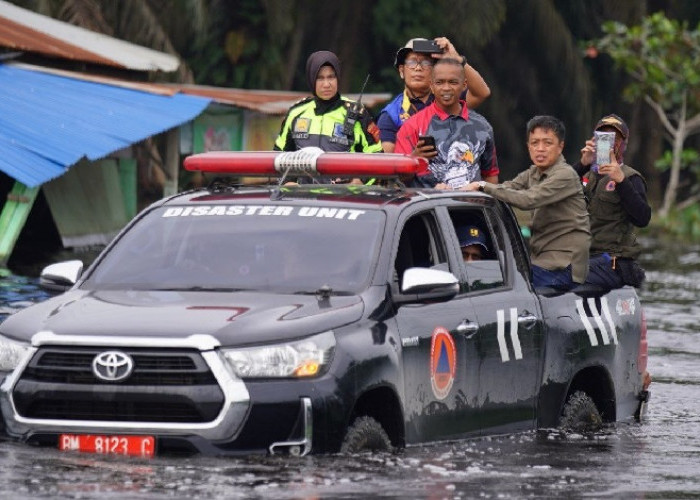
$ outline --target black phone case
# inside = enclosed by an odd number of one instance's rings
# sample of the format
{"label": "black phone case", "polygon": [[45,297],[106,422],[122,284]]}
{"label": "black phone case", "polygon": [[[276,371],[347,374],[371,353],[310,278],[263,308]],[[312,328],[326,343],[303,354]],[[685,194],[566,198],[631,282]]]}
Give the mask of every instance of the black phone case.
{"label": "black phone case", "polygon": [[418,140],[422,140],[424,141],[424,145],[431,145],[434,149],[435,147],[435,138],[432,136],[419,136]]}
{"label": "black phone case", "polygon": [[434,41],[430,41],[415,40],[413,43],[413,51],[419,53],[441,53],[442,51],[438,44]]}

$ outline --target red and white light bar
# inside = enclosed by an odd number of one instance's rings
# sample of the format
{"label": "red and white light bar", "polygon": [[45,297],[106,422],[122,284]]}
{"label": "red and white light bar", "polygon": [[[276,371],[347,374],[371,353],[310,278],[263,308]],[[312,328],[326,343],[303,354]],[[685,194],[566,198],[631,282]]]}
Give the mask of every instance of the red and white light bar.
{"label": "red and white light bar", "polygon": [[188,170],[224,174],[231,174],[251,176],[276,176],[286,172],[291,175],[306,174],[317,176],[348,177],[392,177],[415,174],[428,168],[425,159],[396,154],[368,153],[327,153],[317,148],[305,148],[294,152],[259,151],[239,152],[224,151],[203,153],[190,156],[184,159],[184,167]]}

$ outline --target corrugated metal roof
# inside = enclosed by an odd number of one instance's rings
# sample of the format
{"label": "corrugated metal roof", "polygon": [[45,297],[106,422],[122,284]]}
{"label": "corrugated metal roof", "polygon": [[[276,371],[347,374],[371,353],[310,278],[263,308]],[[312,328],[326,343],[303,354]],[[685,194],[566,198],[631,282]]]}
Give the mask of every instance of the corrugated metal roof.
{"label": "corrugated metal roof", "polygon": [[162,95],[171,96],[181,92],[177,87],[166,84],[137,81],[89,73],[71,71],[60,69],[17,62],[10,60],[7,64],[17,68],[27,69],[32,71],[65,77],[89,82],[98,83],[145,92]]}
{"label": "corrugated metal roof", "polygon": [[53,57],[89,62],[140,71],[151,71],[158,70],[168,72],[176,71],[180,64],[179,59],[172,55],[150,49],[53,19],[49,17],[18,7],[3,0],[0,0],[0,45],[13,49],[39,53]]}
{"label": "corrugated metal roof", "polygon": [[[187,94],[207,97],[219,103],[233,105],[248,109],[259,111],[268,114],[285,114],[294,103],[311,95],[307,92],[253,90],[215,87],[186,84],[171,83],[166,85],[176,88],[182,92]],[[362,101],[366,106],[373,107],[391,99],[391,93],[372,93],[362,95]],[[358,94],[342,94],[348,98],[358,100]]]}
{"label": "corrugated metal roof", "polygon": [[[173,95],[179,92],[190,95],[204,97],[221,104],[235,106],[267,114],[284,115],[293,104],[309,95],[309,93],[293,91],[256,90],[173,83],[155,83],[132,81],[113,77],[68,71],[19,63],[12,63],[15,67],[88,81],[128,88],[156,94]],[[388,101],[392,95],[388,93],[369,93],[362,96],[362,102],[369,107],[373,107]],[[342,94],[356,100],[359,94]]]}
{"label": "corrugated metal roof", "polygon": [[16,67],[8,64],[0,64],[0,170],[31,188],[61,175],[72,165],[84,157],[94,161],[113,152],[191,120],[202,112],[209,103],[210,99],[180,94],[168,96],[58,76]]}

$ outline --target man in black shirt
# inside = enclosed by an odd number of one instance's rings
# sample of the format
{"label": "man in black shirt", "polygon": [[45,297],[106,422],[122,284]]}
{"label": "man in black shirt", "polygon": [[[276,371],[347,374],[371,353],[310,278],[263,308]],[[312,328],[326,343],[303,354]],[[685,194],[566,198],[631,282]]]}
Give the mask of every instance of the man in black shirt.
{"label": "man in black shirt", "polygon": [[625,285],[640,286],[644,278],[644,272],[636,260],[642,250],[636,238],[635,228],[648,226],[651,216],[651,208],[647,200],[645,180],[639,172],[625,164],[623,158],[629,136],[629,129],[623,120],[615,114],[604,116],[596,125],[594,130],[615,132],[615,141],[609,163],[596,165],[595,143],[593,139],[588,140],[581,152],[581,159],[573,167],[583,179],[584,190],[588,203],[592,238],[590,252],[589,272],[586,282],[612,289]]}

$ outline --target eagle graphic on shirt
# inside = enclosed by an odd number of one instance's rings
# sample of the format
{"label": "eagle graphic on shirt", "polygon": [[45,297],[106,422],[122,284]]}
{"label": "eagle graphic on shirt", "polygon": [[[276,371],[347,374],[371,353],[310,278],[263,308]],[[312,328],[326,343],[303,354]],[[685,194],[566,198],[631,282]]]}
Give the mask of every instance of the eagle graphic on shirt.
{"label": "eagle graphic on shirt", "polygon": [[479,164],[475,162],[475,158],[479,158],[484,151],[486,146],[486,142],[478,140],[474,143],[461,141],[455,141],[449,144],[442,143],[438,145],[438,155],[430,161],[429,169],[433,174],[438,182],[445,183],[449,185],[452,189],[457,189],[475,180],[481,179],[480,168]]}

